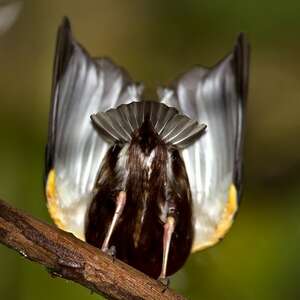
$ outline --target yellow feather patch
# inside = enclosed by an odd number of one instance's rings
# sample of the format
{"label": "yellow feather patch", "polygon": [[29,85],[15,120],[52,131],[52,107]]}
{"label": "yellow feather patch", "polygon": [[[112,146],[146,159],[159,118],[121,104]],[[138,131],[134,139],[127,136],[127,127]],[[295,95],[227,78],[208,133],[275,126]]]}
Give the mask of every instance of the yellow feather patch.
{"label": "yellow feather patch", "polygon": [[230,228],[233,222],[233,218],[238,208],[236,187],[232,184],[231,184],[228,191],[228,197],[227,204],[225,207],[221,218],[209,240],[203,243],[196,245],[192,248],[192,252],[195,252],[212,246],[216,244],[223,238]]}
{"label": "yellow feather patch", "polygon": [[47,206],[50,215],[57,227],[63,230],[65,230],[65,226],[62,220],[62,217],[59,209],[58,200],[55,182],[55,177],[56,177],[54,168],[49,172],[46,185],[46,188]]}

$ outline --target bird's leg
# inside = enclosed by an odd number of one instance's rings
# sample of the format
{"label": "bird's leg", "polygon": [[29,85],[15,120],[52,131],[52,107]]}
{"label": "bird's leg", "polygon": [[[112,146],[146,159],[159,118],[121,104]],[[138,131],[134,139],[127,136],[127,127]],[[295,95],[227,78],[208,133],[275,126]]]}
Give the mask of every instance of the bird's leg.
{"label": "bird's leg", "polygon": [[169,285],[169,281],[166,277],[166,274],[168,258],[171,240],[175,227],[175,221],[174,217],[170,216],[168,216],[165,224],[164,225],[163,245],[163,259],[162,264],[161,273],[158,280],[165,285]]}
{"label": "bird's leg", "polygon": [[101,248],[101,250],[107,253],[109,252],[109,248],[108,248],[111,236],[116,225],[118,220],[120,217],[122,213],[126,203],[126,192],[122,191],[118,194],[116,201],[116,207],[114,215],[108,231],[105,238]]}

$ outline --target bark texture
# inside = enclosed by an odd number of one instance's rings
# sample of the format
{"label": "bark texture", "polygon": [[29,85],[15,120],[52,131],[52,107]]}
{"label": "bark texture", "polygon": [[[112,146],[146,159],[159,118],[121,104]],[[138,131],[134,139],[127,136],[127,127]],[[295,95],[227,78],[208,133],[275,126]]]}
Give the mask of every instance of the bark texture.
{"label": "bark texture", "polygon": [[114,259],[92,246],[79,240],[71,234],[62,231],[52,226],[38,220],[12,207],[0,199],[0,243],[1,243],[15,250],[28,259],[41,264],[47,268],[52,275],[74,281],[84,286],[92,291],[102,295],[109,299],[151,299],[155,300],[166,299],[185,299],[184,297],[165,287],[158,282],[118,260]]}

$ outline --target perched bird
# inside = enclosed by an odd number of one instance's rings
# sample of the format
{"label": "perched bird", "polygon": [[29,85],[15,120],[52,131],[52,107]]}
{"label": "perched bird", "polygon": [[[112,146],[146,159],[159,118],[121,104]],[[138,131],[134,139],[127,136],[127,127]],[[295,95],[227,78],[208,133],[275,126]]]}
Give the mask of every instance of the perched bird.
{"label": "perched bird", "polygon": [[133,82],[127,72],[107,58],[92,58],[88,53],[73,37],[69,22],[65,17],[58,31],[54,70],[48,141],[46,155],[45,187],[49,212],[58,227],[113,255],[154,278],[158,278],[162,281],[182,267],[190,253],[213,245],[223,238],[233,221],[241,194],[242,166],[246,97],[247,93],[249,50],[248,44],[243,34],[239,36],[232,52],[212,68],[195,67],[177,78],[170,87],[158,88],[158,101],[145,101],[142,96],[143,86]]}

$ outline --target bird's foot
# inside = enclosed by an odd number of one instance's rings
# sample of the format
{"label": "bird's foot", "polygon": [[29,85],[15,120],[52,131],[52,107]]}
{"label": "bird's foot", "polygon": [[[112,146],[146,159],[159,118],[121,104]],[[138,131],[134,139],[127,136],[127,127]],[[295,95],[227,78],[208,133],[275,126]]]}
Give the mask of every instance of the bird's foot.
{"label": "bird's foot", "polygon": [[106,253],[108,255],[112,257],[113,261],[115,260],[116,256],[116,247],[112,245],[111,247],[104,249],[101,250]]}
{"label": "bird's foot", "polygon": [[160,277],[157,279],[164,287],[165,288],[161,291],[164,292],[168,289],[168,288],[170,284],[170,279],[166,277]]}

